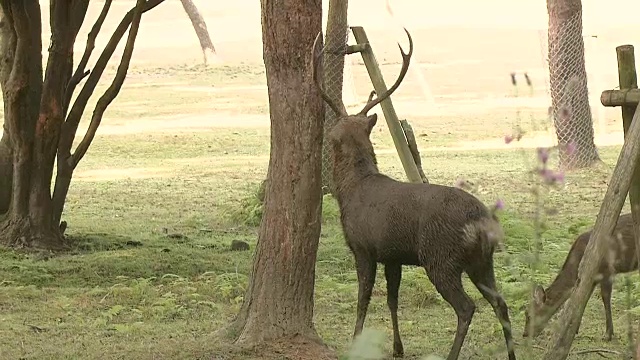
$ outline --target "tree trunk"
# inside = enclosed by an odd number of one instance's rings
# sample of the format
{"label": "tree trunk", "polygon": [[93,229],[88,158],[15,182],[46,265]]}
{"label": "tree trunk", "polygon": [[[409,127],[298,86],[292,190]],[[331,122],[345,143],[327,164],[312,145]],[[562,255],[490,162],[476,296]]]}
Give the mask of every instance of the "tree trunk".
{"label": "tree trunk", "polygon": [[199,40],[204,59],[204,64],[206,65],[217,56],[216,51],[209,34],[206,23],[192,0],[181,0],[181,3],[190,20]]}
{"label": "tree trunk", "polygon": [[[560,165],[564,168],[576,168],[587,167],[600,160],[595,145],[591,110],[589,104],[584,52],[584,43],[582,35],[582,7],[581,0],[547,0],[547,6],[549,19],[548,32],[548,51],[550,79],[550,89],[552,101],[552,111],[560,153]],[[572,143],[576,150],[569,150]]]}
{"label": "tree trunk", "polygon": [[[43,154],[35,154],[34,145],[44,146],[42,141],[47,135],[43,128],[46,123],[46,117],[40,116],[40,106],[43,93],[43,83],[41,27],[41,15],[39,2],[35,0],[25,0],[22,4],[2,2],[3,14],[12,14],[6,19],[7,30],[3,32],[9,35],[10,40],[6,42],[3,38],[4,57],[13,55],[14,62],[9,75],[1,78],[5,110],[5,122],[10,134],[13,156],[12,197],[8,214],[0,228],[3,242],[15,246],[41,246],[58,249],[62,244],[62,236],[52,226],[46,215],[40,218],[32,215],[46,213],[51,200],[44,197],[51,190],[42,186],[47,183],[38,174]],[[14,46],[10,50],[5,46]]]}
{"label": "tree trunk", "polygon": [[3,14],[12,14],[7,17],[3,36],[12,33],[17,41],[3,44],[5,55],[13,53],[14,59],[8,77],[2,77],[5,106],[5,119],[10,136],[13,160],[12,197],[8,215],[1,227],[2,242],[14,246],[29,246],[56,249],[64,247],[64,240],[57,225],[53,223],[51,215],[51,179],[59,132],[59,126],[64,120],[62,109],[62,99],[68,79],[76,33],[69,27],[74,9],[82,11],[82,6],[74,6],[67,2],[51,2],[52,34],[46,77],[43,83],[42,52],[42,27],[39,1],[29,0],[20,5],[2,2]]}
{"label": "tree trunk", "polygon": [[4,214],[8,211],[11,198],[11,194],[13,170],[13,164],[12,162],[13,158],[9,134],[8,130],[6,128],[7,124],[5,122],[2,137],[0,140],[0,216]]}
{"label": "tree trunk", "polygon": [[[13,158],[12,147],[8,125],[8,121],[4,120],[2,137],[0,140],[0,217],[8,211],[11,199],[12,182],[13,172]],[[5,21],[5,17],[2,11],[2,7],[0,7],[0,84],[4,93],[5,85],[9,76],[14,57],[15,41],[15,35],[10,25]],[[6,102],[3,103],[5,115],[7,112]]]}
{"label": "tree trunk", "polygon": [[271,146],[264,214],[260,228],[250,281],[242,308],[229,333],[237,335],[238,344],[253,344],[300,335],[316,344],[321,343],[313,324],[315,265],[320,232],[321,198],[321,155],[324,117],[322,100],[314,86],[311,75],[312,58],[311,53],[314,38],[321,30],[321,0],[262,0],[263,49],[267,80],[271,123]]}

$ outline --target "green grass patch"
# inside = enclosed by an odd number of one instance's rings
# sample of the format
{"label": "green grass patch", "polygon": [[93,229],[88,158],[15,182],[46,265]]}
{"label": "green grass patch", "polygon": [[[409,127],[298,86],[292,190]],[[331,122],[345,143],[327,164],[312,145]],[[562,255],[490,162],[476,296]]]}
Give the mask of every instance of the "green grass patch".
{"label": "green grass patch", "polygon": [[[256,192],[266,173],[267,154],[266,135],[259,130],[242,137],[247,145],[240,153],[223,153],[233,141],[224,140],[235,135],[224,131],[185,135],[185,139],[168,137],[146,142],[141,135],[100,137],[72,186],[65,215],[76,250],[64,255],[28,254],[6,250],[0,251],[0,338],[2,358],[88,358],[115,359],[123,356],[141,358],[191,358],[214,354],[221,349],[214,332],[232,319],[241,305],[249,274],[252,252],[230,252],[231,240],[245,240],[255,249],[260,213]],[[524,350],[521,334],[531,272],[528,267],[532,242],[530,178],[524,175],[533,152],[499,151],[423,153],[423,162],[432,182],[450,184],[462,177],[475,184],[474,193],[488,204],[501,197],[508,206],[500,216],[507,235],[507,252],[496,254],[496,271],[500,287],[510,307],[519,353]],[[323,210],[323,226],[317,264],[315,324],[323,338],[346,357],[354,324],[357,289],[356,273],[339,225],[339,212],[335,200],[325,195]],[[573,238],[592,225],[611,165],[617,156],[617,147],[600,151],[608,166],[569,174],[564,188],[550,191],[545,202],[559,212],[548,220],[548,230],[543,234],[542,269],[532,277],[546,286],[560,267]],[[444,355],[449,350],[456,324],[454,313],[433,287],[421,268],[405,268],[400,294],[400,325],[408,358],[435,353]],[[614,323],[620,340],[612,344],[599,344],[605,326],[598,294],[590,301],[574,348],[605,347],[623,350],[625,325],[625,293],[619,276],[614,293]],[[479,306],[463,349],[465,356],[480,354],[503,357],[504,347],[500,327],[489,306],[466,279],[465,286]],[[382,353],[391,353],[391,331],[383,272],[380,266],[366,327],[380,331]],[[123,166],[169,169],[167,173],[135,177],[83,177],[83,174],[117,168],[119,158],[129,155]],[[403,178],[396,154],[379,155],[382,172]],[[534,349],[533,359],[541,358],[541,351]]]}
{"label": "green grass patch", "polygon": [[[226,346],[214,333],[234,319],[245,293],[262,210],[256,191],[266,175],[269,156],[269,128],[236,128],[230,123],[227,127],[197,131],[124,133],[99,135],[75,173],[64,215],[75,250],[65,254],[27,253],[0,249],[0,359],[202,359],[224,354]],[[521,336],[531,280],[548,285],[559,269],[575,236],[592,226],[620,147],[600,148],[604,165],[567,174],[565,185],[545,193],[545,205],[557,212],[547,217],[539,271],[533,273],[529,267],[533,245],[533,198],[529,190],[536,180],[526,173],[534,166],[535,150],[513,150],[447,151],[429,149],[468,140],[502,136],[504,132],[525,121],[501,114],[476,116],[472,118],[410,119],[418,137],[424,169],[431,182],[451,185],[461,178],[473,184],[473,193],[488,205],[501,198],[507,206],[500,216],[506,235],[506,251],[495,254],[496,273],[500,289],[510,308],[519,359],[542,359],[546,335],[534,340],[535,347],[528,353]],[[105,123],[126,124],[142,117],[162,123],[164,115],[185,115],[209,111],[224,111],[232,105],[239,121],[245,114],[266,113],[266,93],[245,88],[265,85],[263,68],[242,65],[235,67],[178,67],[167,69],[133,69],[122,93],[107,114]],[[338,350],[344,360],[349,357],[356,310],[357,284],[353,260],[344,242],[336,200],[325,195],[316,275],[315,322],[322,339]],[[408,359],[417,359],[432,353],[446,355],[453,340],[456,324],[455,313],[430,284],[423,269],[405,267],[400,292],[400,327]],[[627,307],[624,276],[618,276],[613,295],[613,316],[617,339],[611,343],[603,343],[604,317],[597,290],[589,302],[573,349],[606,348],[624,352],[626,341]],[[463,348],[462,358],[506,358],[501,328],[489,305],[465,278],[466,289],[479,306]],[[390,357],[392,341],[383,270],[380,265],[366,326],[370,332],[359,346]],[[391,138],[382,124],[374,136],[381,172],[404,180],[402,166],[392,148]],[[206,91],[180,92],[179,86],[227,88],[219,93]],[[250,251],[239,252],[228,249],[233,239],[249,242]],[[631,295],[637,299],[636,274],[632,274]],[[595,354],[570,359],[600,358]]]}

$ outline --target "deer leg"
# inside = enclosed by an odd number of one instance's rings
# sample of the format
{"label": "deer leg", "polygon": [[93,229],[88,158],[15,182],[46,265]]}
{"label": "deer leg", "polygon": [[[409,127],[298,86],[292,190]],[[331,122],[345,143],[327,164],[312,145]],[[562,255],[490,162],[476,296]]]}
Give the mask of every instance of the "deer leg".
{"label": "deer leg", "polygon": [[508,356],[509,360],[516,360],[515,354],[508,308],[504,299],[497,290],[493,265],[493,259],[490,258],[482,264],[475,265],[467,271],[469,277],[485,299],[489,302],[502,326],[505,340],[507,346]]}
{"label": "deer leg", "polygon": [[426,267],[428,277],[436,289],[455,311],[458,320],[455,338],[453,344],[447,357],[447,360],[454,360],[458,359],[460,351],[464,342],[468,329],[476,308],[474,303],[464,290],[461,279],[461,269],[446,269],[430,266]]}
{"label": "deer leg", "polygon": [[611,309],[611,302],[612,286],[613,286],[611,278],[605,276],[600,283],[601,296],[603,303],[605,312],[606,322],[606,332],[604,337],[605,341],[611,341],[614,333],[613,328],[612,316]]}
{"label": "deer leg", "polygon": [[377,264],[375,260],[368,257],[367,254],[357,255],[356,253],[356,266],[358,281],[358,289],[357,318],[353,337],[359,335],[362,331],[370,300],[376,276]]}
{"label": "deer leg", "polygon": [[385,264],[385,274],[387,285],[387,302],[391,315],[393,330],[393,335],[394,339],[393,346],[393,357],[403,357],[404,353],[403,346],[399,332],[397,312],[398,308],[398,298],[399,288],[401,280],[402,268],[400,264]]}

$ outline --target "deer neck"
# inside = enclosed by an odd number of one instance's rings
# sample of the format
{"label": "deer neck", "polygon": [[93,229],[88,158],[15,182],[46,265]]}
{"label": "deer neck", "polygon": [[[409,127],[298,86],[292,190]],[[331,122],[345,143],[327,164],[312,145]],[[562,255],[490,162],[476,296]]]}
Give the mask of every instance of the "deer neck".
{"label": "deer neck", "polygon": [[379,173],[375,156],[368,156],[364,153],[357,157],[352,159],[334,160],[333,179],[338,202],[341,207],[345,205],[356,188],[361,185],[366,178]]}
{"label": "deer neck", "polygon": [[536,315],[539,319],[538,322],[547,322],[560,308],[569,297],[572,289],[577,280],[577,275],[578,267],[572,263],[565,264],[549,287],[545,291],[546,299],[541,309],[536,310]]}

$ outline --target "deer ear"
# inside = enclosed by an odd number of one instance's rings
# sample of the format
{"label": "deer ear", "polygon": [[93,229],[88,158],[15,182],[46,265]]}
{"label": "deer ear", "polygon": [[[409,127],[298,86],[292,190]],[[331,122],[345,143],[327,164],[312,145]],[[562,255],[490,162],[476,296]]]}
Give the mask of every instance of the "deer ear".
{"label": "deer ear", "polygon": [[370,134],[374,126],[376,125],[377,121],[377,115],[375,112],[374,114],[367,116],[368,123],[367,130],[369,134]]}
{"label": "deer ear", "polygon": [[546,294],[544,290],[540,285],[536,285],[534,289],[533,295],[533,299],[536,304],[541,304],[545,302],[546,300]]}

